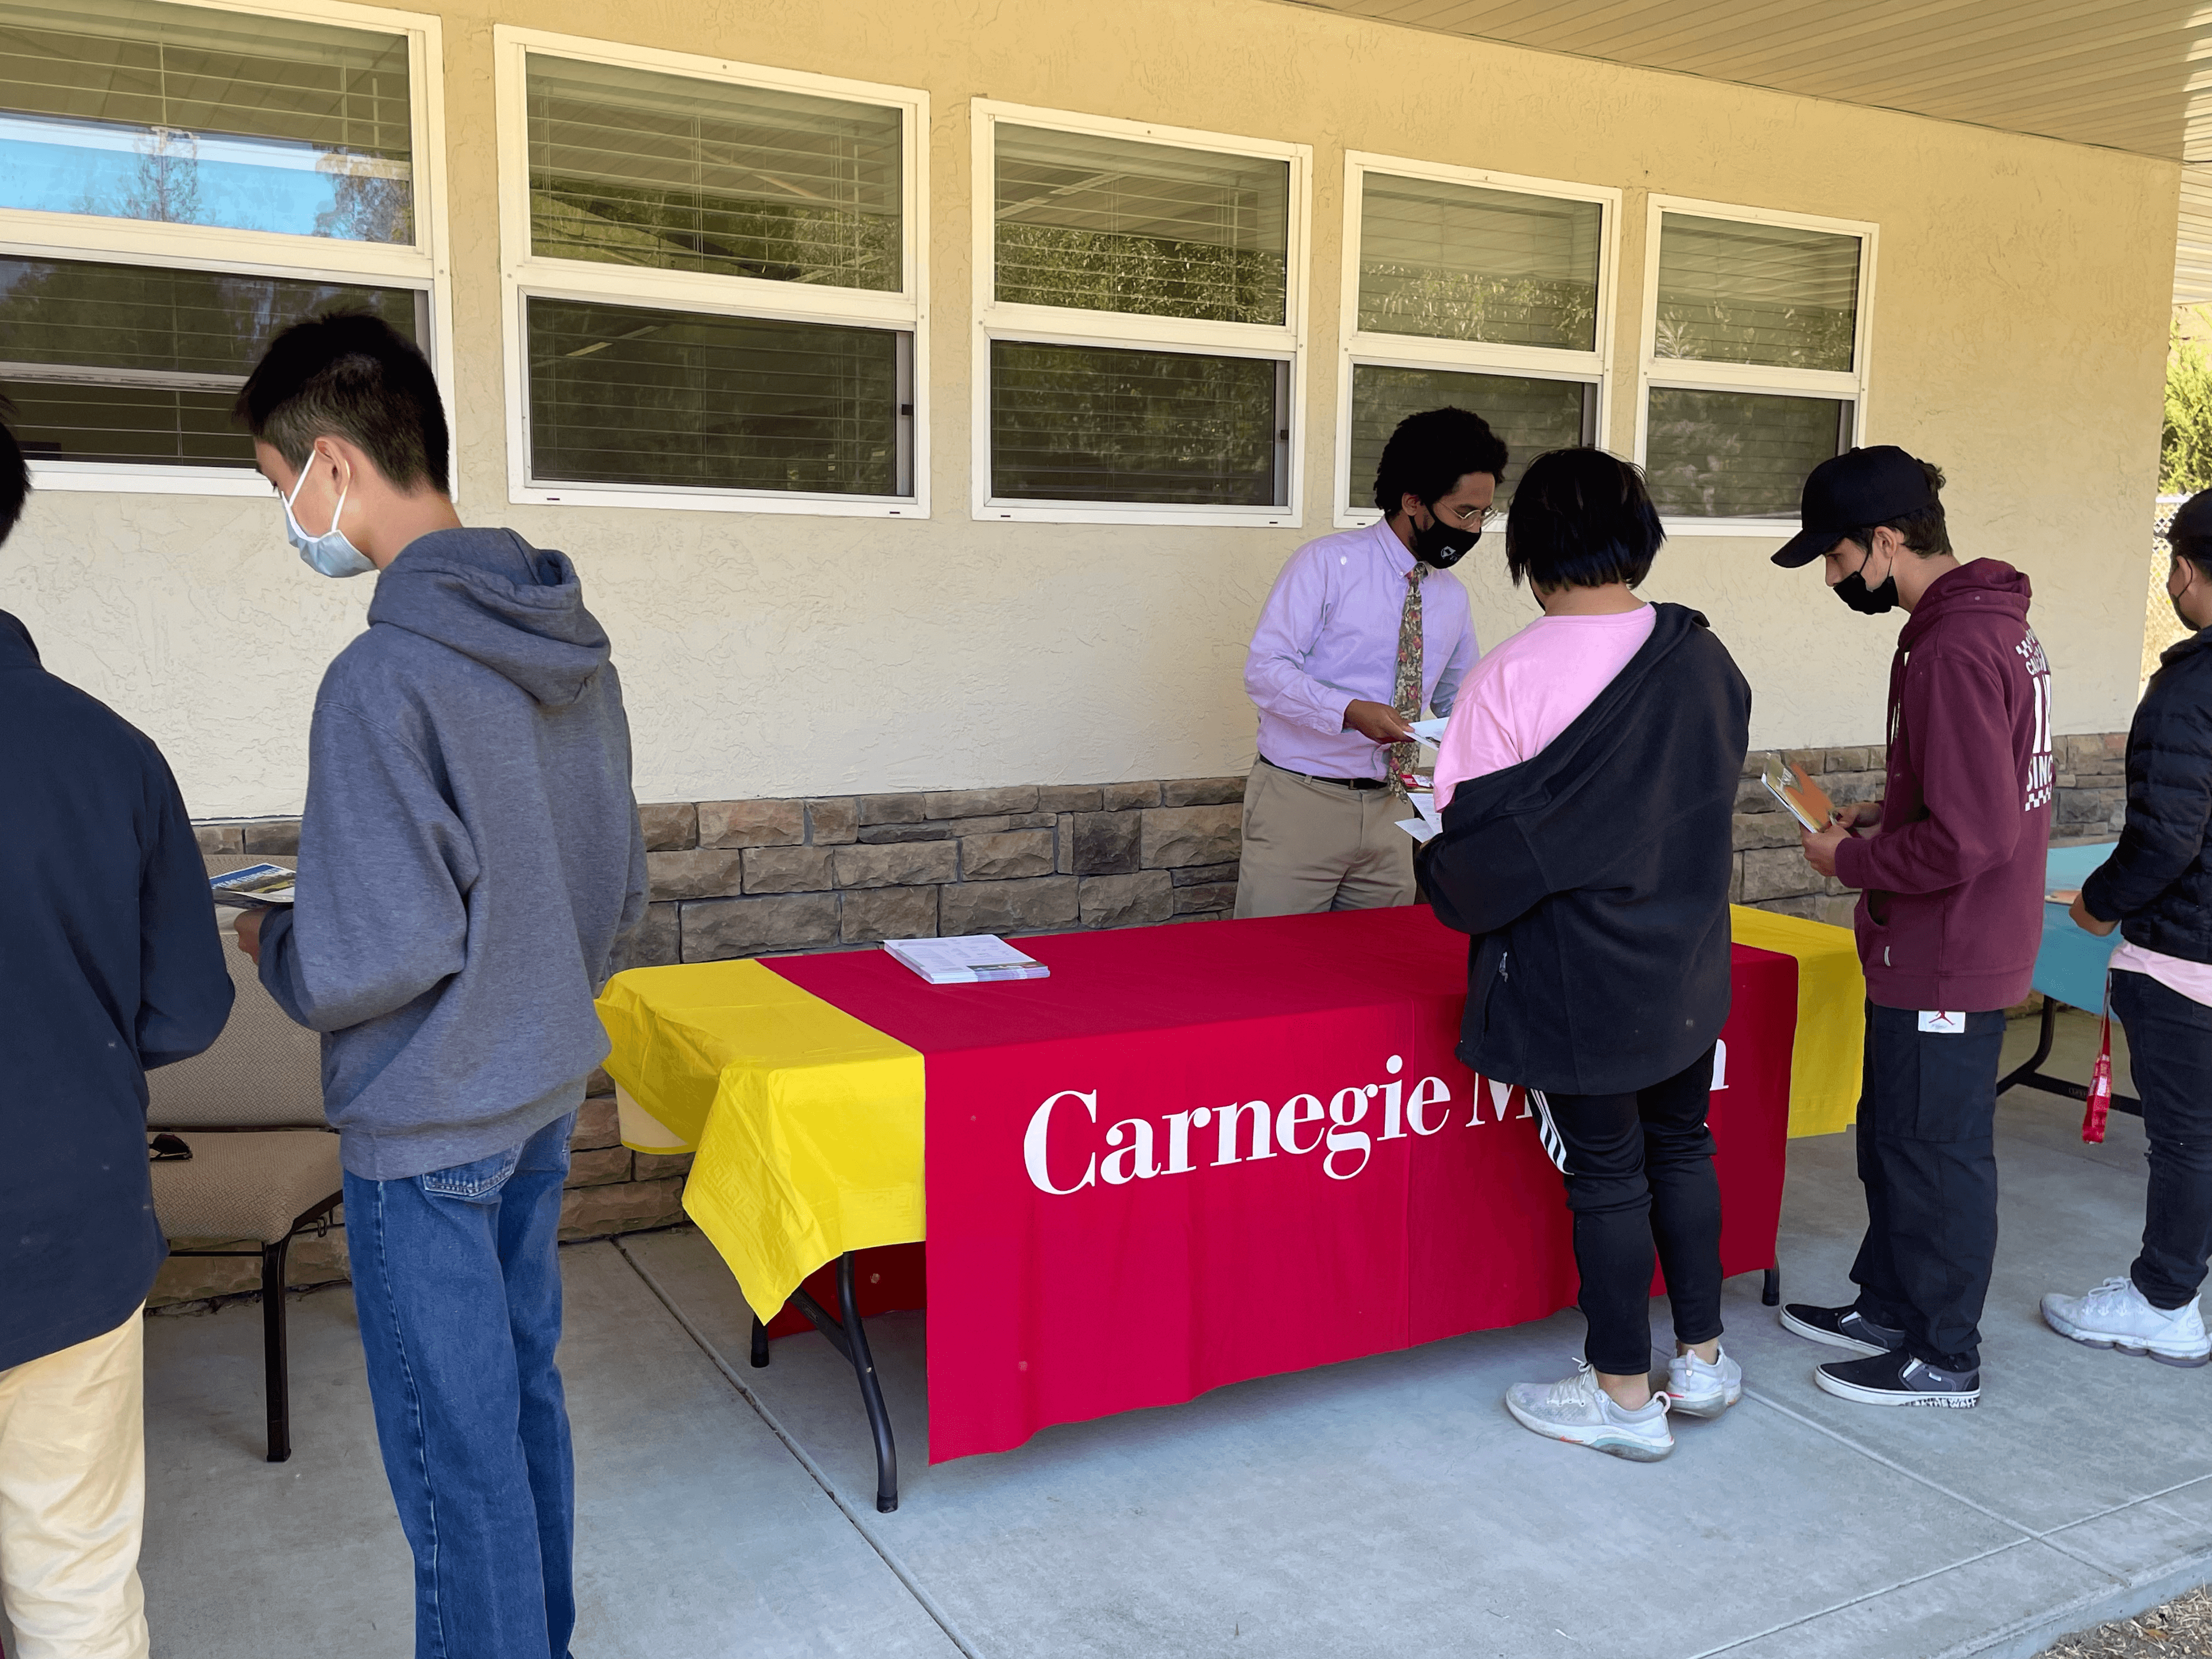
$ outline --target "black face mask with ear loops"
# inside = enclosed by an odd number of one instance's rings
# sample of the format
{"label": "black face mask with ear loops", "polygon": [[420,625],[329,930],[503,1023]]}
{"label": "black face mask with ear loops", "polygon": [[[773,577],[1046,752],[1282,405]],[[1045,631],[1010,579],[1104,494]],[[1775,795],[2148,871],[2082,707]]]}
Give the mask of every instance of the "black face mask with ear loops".
{"label": "black face mask with ear loops", "polygon": [[1480,540],[1482,533],[1480,527],[1453,529],[1434,516],[1427,528],[1413,528],[1411,551],[1417,561],[1441,570],[1461,560]]}
{"label": "black face mask with ear loops", "polygon": [[1864,580],[1864,562],[1863,559],[1861,568],[1835,584],[1832,590],[1838,598],[1854,611],[1865,616],[1879,616],[1887,613],[1897,605],[1899,599],[1893,563],[1892,574],[1879,586],[1870,587]]}

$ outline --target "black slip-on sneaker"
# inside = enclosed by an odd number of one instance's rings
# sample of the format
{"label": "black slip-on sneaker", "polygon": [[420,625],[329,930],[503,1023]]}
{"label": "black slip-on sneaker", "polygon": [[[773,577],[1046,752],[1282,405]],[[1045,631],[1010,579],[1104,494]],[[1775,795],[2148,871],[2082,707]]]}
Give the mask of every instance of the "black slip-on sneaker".
{"label": "black slip-on sneaker", "polygon": [[1814,1376],[1818,1388],[1834,1395],[1861,1403],[1889,1407],[1927,1406],[1952,1408],[1972,1408],[1978,1405],[1980,1393],[1979,1370],[1955,1371],[1937,1368],[1899,1352],[1854,1361],[1836,1362],[1817,1366]]}
{"label": "black slip-on sneaker", "polygon": [[1785,1304],[1780,1314],[1781,1325],[1802,1337],[1867,1356],[1876,1356],[1897,1351],[1902,1346],[1903,1333],[1870,1322],[1852,1305],[1834,1308],[1801,1304]]}

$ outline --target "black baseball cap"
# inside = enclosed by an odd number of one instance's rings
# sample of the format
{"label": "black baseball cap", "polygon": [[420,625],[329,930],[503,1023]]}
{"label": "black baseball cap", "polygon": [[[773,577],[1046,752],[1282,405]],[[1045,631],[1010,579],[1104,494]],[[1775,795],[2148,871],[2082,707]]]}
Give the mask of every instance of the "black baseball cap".
{"label": "black baseball cap", "polygon": [[1850,532],[1937,506],[1939,500],[1921,462],[1895,445],[1850,449],[1819,465],[1806,479],[1801,499],[1801,532],[1771,557],[1777,566],[1795,568],[1820,559]]}

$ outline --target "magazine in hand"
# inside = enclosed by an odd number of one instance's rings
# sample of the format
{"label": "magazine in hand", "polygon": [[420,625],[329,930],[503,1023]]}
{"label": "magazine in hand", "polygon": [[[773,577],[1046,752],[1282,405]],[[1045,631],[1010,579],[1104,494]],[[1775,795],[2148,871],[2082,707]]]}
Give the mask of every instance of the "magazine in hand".
{"label": "magazine in hand", "polygon": [[933,985],[1048,978],[1050,969],[994,935],[987,935],[884,941],[884,949],[903,965]]}
{"label": "magazine in hand", "polygon": [[1778,756],[1769,755],[1763,766],[1762,779],[1765,787],[1791,813],[1805,830],[1816,834],[1830,827],[1835,807],[1823,789]]}
{"label": "magazine in hand", "polygon": [[295,870],[269,863],[261,863],[210,877],[210,884],[216,903],[237,908],[289,904],[295,902]]}

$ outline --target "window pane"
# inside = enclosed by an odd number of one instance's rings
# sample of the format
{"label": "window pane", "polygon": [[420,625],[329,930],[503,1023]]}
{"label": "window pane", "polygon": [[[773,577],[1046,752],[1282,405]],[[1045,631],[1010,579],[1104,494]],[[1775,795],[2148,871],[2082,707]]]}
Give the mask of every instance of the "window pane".
{"label": "window pane", "polygon": [[1371,507],[1375,483],[1383,447],[1399,422],[1412,413],[1454,405],[1480,415],[1508,445],[1511,458],[1498,497],[1500,505],[1510,500],[1511,484],[1529,461],[1545,452],[1585,443],[1586,412],[1595,387],[1583,382],[1355,364],[1352,370],[1352,407],[1347,501],[1354,512]]}
{"label": "window pane", "polygon": [[1000,124],[996,131],[996,298],[1002,302],[1279,325],[1287,319],[1285,281],[1290,168],[1288,162]]}
{"label": "window pane", "polygon": [[994,341],[991,348],[992,493],[994,497],[1133,504],[1272,506],[1279,504],[1277,423],[1279,363],[1273,360]]}
{"label": "window pane", "polygon": [[911,493],[900,477],[900,335],[888,331],[728,317],[532,298],[528,302],[532,475],[535,480],[889,496]]}
{"label": "window pane", "polygon": [[1359,326],[1363,331],[1585,350],[1594,349],[1601,210],[1597,204],[1369,173],[1364,175],[1361,217]]}
{"label": "window pane", "polygon": [[1784,227],[1706,219],[1663,213],[1659,264],[1656,356],[1820,370],[1848,371],[1852,368],[1861,242],[1857,237]]}
{"label": "window pane", "polygon": [[1797,517],[1803,481],[1815,465],[1847,447],[1853,405],[1841,400],[1653,387],[1650,394],[1646,470],[1650,493],[1662,514],[1693,518]]}
{"label": "window pane", "polygon": [[409,338],[419,338],[418,294],[411,290],[71,260],[0,258],[0,382],[20,405],[25,450],[37,459],[251,467],[252,441],[230,420],[228,406],[275,333],[303,318],[339,310],[363,310],[382,317]]}
{"label": "window pane", "polygon": [[392,243],[414,240],[407,40],[404,36],[143,0],[82,0],[82,4],[10,4],[0,16],[0,206]]}
{"label": "window pane", "polygon": [[896,291],[902,286],[900,110],[531,54],[528,58],[528,132],[532,252],[544,256],[854,289]]}

